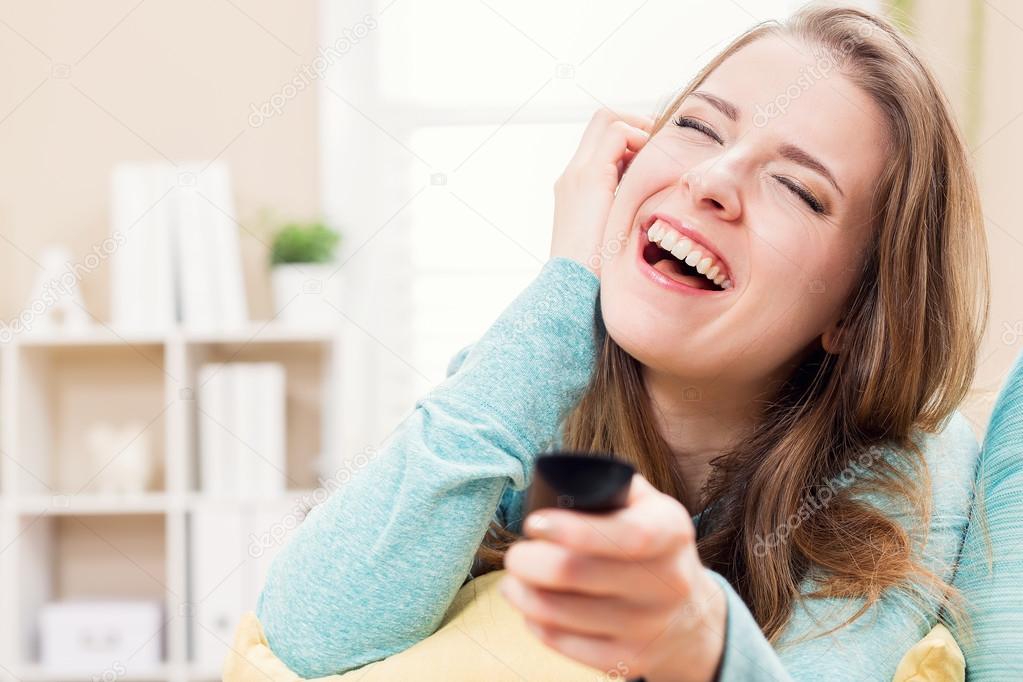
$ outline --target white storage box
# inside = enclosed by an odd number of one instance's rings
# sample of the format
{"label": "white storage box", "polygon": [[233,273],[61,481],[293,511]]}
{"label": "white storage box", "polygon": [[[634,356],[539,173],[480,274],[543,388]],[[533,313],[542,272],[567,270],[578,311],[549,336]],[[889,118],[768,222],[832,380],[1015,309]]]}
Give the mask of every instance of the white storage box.
{"label": "white storage box", "polygon": [[95,675],[122,665],[134,674],[156,671],[160,667],[163,636],[162,610],[159,602],[139,601],[69,601],[48,603],[42,607],[39,618],[40,653],[41,665],[48,670],[64,673]]}

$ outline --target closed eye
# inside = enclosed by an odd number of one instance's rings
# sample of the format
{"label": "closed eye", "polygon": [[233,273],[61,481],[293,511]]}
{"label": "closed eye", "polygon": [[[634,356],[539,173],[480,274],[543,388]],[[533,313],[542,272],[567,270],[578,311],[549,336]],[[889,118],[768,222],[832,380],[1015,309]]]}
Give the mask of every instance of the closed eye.
{"label": "closed eye", "polygon": [[676,126],[681,127],[687,127],[695,129],[705,134],[709,137],[713,139],[720,145],[723,141],[708,125],[698,119],[681,115],[673,121]]}
{"label": "closed eye", "polygon": [[785,176],[773,176],[780,182],[791,190],[795,194],[801,198],[815,213],[822,214],[826,212],[823,205],[814,195]]}
{"label": "closed eye", "polygon": [[[811,193],[787,177],[775,175],[775,178],[803,201],[815,214],[826,214],[826,207]],[[673,121],[676,126],[698,130],[712,139],[719,144],[723,143],[722,138],[709,126],[698,119],[680,115]]]}

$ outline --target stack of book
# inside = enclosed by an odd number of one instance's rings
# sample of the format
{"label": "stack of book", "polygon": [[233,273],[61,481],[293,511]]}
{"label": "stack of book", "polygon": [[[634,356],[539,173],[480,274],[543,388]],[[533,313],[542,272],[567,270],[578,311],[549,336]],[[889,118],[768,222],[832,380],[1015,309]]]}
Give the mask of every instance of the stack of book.
{"label": "stack of book", "polygon": [[112,320],[115,328],[143,332],[163,332],[178,323],[190,329],[207,330],[236,329],[248,321],[238,230],[228,168],[222,162],[170,164],[162,163],[123,163],[114,168],[112,180],[112,232],[116,249],[111,255],[111,296]]}
{"label": "stack of book", "polygon": [[283,364],[267,362],[231,362],[203,364],[198,374],[199,486],[202,492],[217,496],[244,497],[261,497],[281,494],[285,490],[286,410],[285,387],[285,370]]}

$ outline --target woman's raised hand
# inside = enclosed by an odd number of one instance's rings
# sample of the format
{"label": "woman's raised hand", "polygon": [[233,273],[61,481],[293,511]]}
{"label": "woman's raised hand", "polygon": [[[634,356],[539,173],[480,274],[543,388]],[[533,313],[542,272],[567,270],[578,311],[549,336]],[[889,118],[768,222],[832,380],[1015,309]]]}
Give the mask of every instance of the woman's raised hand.
{"label": "woman's raised hand", "polygon": [[550,255],[570,258],[583,264],[599,277],[605,231],[610,210],[620,180],[632,159],[647,142],[652,125],[651,119],[637,115],[616,113],[607,108],[601,108],[595,112],[584,132],[577,150],[564,171],[554,183],[555,202],[553,230]]}

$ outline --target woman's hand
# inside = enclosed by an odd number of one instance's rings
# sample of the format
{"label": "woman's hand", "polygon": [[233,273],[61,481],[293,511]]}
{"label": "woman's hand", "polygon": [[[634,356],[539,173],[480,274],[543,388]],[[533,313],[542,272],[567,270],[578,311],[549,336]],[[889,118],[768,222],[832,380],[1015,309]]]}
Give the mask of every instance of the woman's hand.
{"label": "woman's hand", "polygon": [[527,538],[514,543],[505,556],[506,575],[501,582],[502,594],[525,615],[527,625],[546,645],[590,667],[626,678],[645,676],[647,682],[712,681],[723,651],[726,608],[723,593],[698,558],[691,516],[677,500],[656,490],[641,474],[634,474],[626,507],[605,515],[553,508],[530,513],[523,526]]}
{"label": "woman's hand", "polygon": [[603,107],[595,113],[585,130],[577,150],[562,174],[554,183],[555,202],[554,221],[550,257],[562,256],[577,260],[599,276],[602,260],[604,234],[611,205],[621,178],[632,159],[648,140],[652,122],[649,118],[630,114],[617,114]]}

